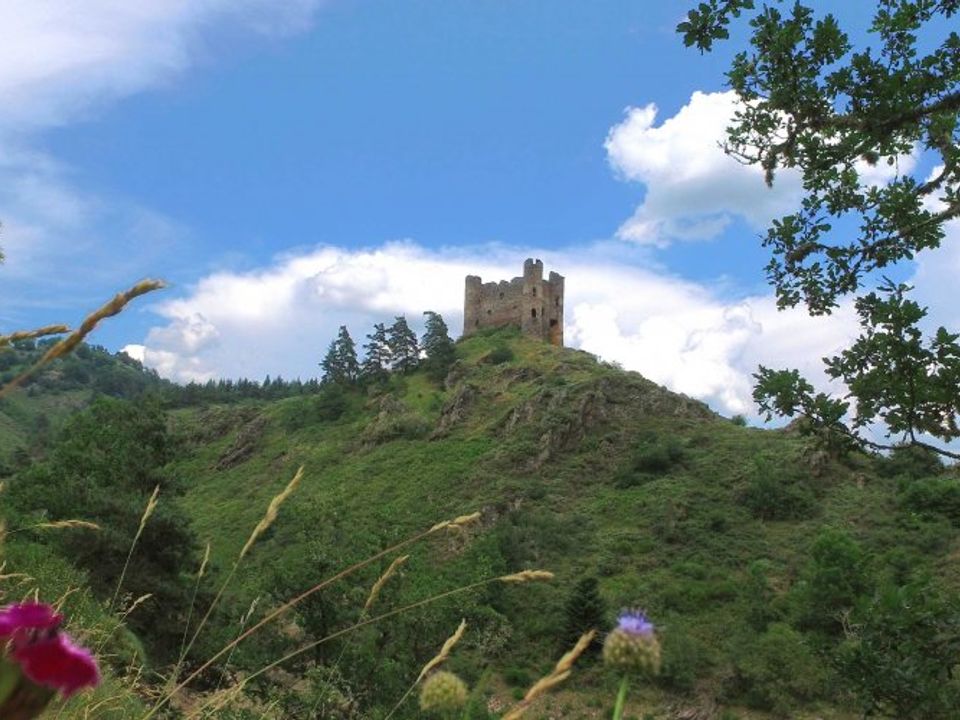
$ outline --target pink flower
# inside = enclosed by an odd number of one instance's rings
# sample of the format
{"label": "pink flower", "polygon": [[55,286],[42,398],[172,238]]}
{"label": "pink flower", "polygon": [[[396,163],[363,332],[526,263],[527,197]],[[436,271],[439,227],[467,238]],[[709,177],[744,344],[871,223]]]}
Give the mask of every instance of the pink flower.
{"label": "pink flower", "polygon": [[83,688],[96,686],[100,680],[98,667],[92,655],[86,650],[75,645],[67,634],[59,630],[63,618],[49,606],[41,603],[27,602],[8,606],[0,610],[0,642],[5,642],[9,656],[19,667],[24,676],[34,684],[61,692],[65,699]]}

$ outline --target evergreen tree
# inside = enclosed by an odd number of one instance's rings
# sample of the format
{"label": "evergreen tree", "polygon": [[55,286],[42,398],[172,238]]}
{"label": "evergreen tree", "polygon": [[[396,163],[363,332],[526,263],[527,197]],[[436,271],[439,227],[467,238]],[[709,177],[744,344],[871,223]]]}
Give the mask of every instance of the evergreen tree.
{"label": "evergreen tree", "polygon": [[425,311],[426,323],[425,332],[420,345],[427,356],[424,365],[429,376],[436,381],[442,381],[456,358],[454,344],[449,335],[447,326],[441,315],[432,311]]}
{"label": "evergreen tree", "polygon": [[[606,604],[599,593],[597,578],[587,577],[579,581],[573,590],[567,602],[565,610],[566,620],[564,642],[570,644],[575,642],[583,633],[595,628],[599,635],[606,627]],[[600,646],[599,638],[590,646],[589,651],[596,652]]]}
{"label": "evergreen tree", "polygon": [[347,384],[355,382],[359,376],[359,366],[354,342],[350,336],[346,326],[340,326],[337,338],[331,342],[327,352],[320,364],[324,374],[323,383]]}
{"label": "evergreen tree", "polygon": [[372,334],[366,336],[369,342],[364,345],[365,357],[361,371],[361,375],[364,380],[375,381],[382,379],[386,376],[391,362],[391,354],[386,329],[384,323],[376,323]]}
{"label": "evergreen tree", "polygon": [[420,359],[420,350],[415,333],[410,329],[404,316],[396,316],[394,324],[388,329],[388,344],[391,355],[393,369],[401,373],[409,372],[418,366]]}

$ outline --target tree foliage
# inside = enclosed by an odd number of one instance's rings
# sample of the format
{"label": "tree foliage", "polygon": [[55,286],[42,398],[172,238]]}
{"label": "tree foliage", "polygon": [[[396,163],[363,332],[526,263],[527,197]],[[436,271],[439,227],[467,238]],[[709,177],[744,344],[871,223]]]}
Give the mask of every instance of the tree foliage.
{"label": "tree foliage", "polygon": [[[832,13],[819,15],[805,3],[768,3],[757,9],[753,0],[709,0],[699,3],[677,27],[686,44],[705,52],[730,35],[729,25],[747,14],[751,31],[749,47],[736,54],[726,78],[742,103],[727,131],[726,152],[743,163],[762,167],[769,184],[783,168],[800,172],[805,193],[799,210],[774,221],[762,241],[773,253],[766,270],[782,308],[804,303],[812,314],[826,314],[838,306],[841,297],[874,283],[876,274],[923,251],[938,247],[945,236],[945,222],[960,216],[960,40],[956,28],[959,0],[879,0],[873,13],[869,43],[858,49]],[[904,297],[909,288],[887,282],[877,292],[858,299],[857,306],[864,332],[850,350],[826,361],[828,373],[846,382],[858,412],[849,428],[843,421],[843,404],[812,393],[812,388],[798,377],[761,369],[757,395],[765,412],[793,406],[822,427],[836,426],[853,439],[866,424],[879,420],[912,443],[921,432],[946,441],[957,437],[958,336],[941,327],[924,343],[918,324],[926,312]],[[915,178],[905,157],[920,154],[932,159],[935,169],[927,178]],[[886,182],[877,180],[877,165],[885,167]],[[856,222],[856,231],[843,230]]]}
{"label": "tree foliage", "polygon": [[97,594],[108,600],[113,596],[147,501],[156,486],[160,488],[159,502],[144,526],[121,588],[123,594],[135,597],[151,595],[141,612],[134,612],[127,619],[132,628],[153,638],[162,656],[175,650],[182,632],[180,612],[189,604],[189,574],[197,565],[197,544],[184,512],[177,506],[176,496],[182,491],[175,478],[163,471],[163,466],[174,457],[175,444],[167,429],[166,416],[155,401],[138,403],[102,398],[69,420],[45,462],[35,464],[15,477],[5,494],[12,505],[26,516],[48,521],[80,519],[97,523],[102,528],[98,532],[84,531],[83,539],[59,533],[48,537],[67,557],[88,573],[90,584]]}
{"label": "tree foliage", "polygon": [[425,332],[421,341],[421,347],[425,354],[424,366],[429,376],[436,381],[442,381],[456,358],[454,343],[449,334],[448,328],[441,315],[432,311],[426,311],[422,314],[426,317]]}
{"label": "tree foliage", "polygon": [[384,323],[376,323],[372,334],[367,335],[368,343],[364,344],[365,356],[361,369],[361,377],[367,381],[375,381],[382,380],[388,372],[391,362],[391,354],[386,329]]}
{"label": "tree foliage", "polygon": [[341,325],[336,339],[332,341],[326,354],[320,364],[324,374],[323,383],[344,384],[350,384],[356,382],[360,374],[360,367],[358,361],[354,342],[345,326]]}
{"label": "tree foliage", "polygon": [[395,371],[402,373],[411,371],[419,365],[420,359],[420,349],[416,334],[410,328],[405,317],[401,315],[395,317],[395,321],[387,331],[388,345],[392,361],[392,366]]}

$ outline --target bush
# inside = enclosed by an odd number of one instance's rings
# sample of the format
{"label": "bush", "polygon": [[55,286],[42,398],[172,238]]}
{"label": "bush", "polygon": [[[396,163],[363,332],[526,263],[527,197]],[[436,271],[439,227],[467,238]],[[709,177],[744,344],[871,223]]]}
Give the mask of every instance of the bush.
{"label": "bush", "polygon": [[736,414],[731,418],[731,422],[736,426],[745,427],[747,424],[747,418],[742,414]]}
{"label": "bush", "polygon": [[917,446],[903,445],[895,448],[888,457],[878,459],[878,474],[887,477],[905,476],[914,479],[943,473],[944,466],[938,454],[932,450]]}
{"label": "bush", "polygon": [[811,489],[799,478],[774,465],[770,460],[761,457],[756,459],[746,487],[742,494],[742,502],[756,518],[767,520],[777,520],[800,519],[810,517],[816,507],[815,498]]}
{"label": "bush", "polygon": [[960,525],[960,477],[940,475],[901,483],[901,494],[900,501],[903,508],[916,512],[926,514],[940,514],[948,518],[956,525]]}
{"label": "bush", "polygon": [[822,531],[813,543],[810,562],[805,572],[804,581],[795,589],[800,603],[800,621],[807,626],[838,633],[842,628],[840,617],[843,612],[853,609],[868,589],[868,569],[865,555],[860,547],[854,540],[841,530],[829,528]]}
{"label": "bush", "polygon": [[499,365],[513,360],[515,355],[512,349],[506,345],[498,345],[481,359],[483,363],[494,365]]}
{"label": "bush", "polygon": [[682,444],[673,437],[659,443],[655,435],[652,435],[635,448],[626,465],[615,477],[614,482],[617,487],[624,488],[635,486],[640,484],[651,476],[662,475],[683,462],[685,454]]}
{"label": "bush", "polygon": [[744,699],[749,706],[786,715],[800,704],[816,699],[823,691],[826,679],[822,662],[809,647],[800,633],[784,624],[775,623],[761,636],[741,650],[741,656],[737,662],[737,671],[743,686]]}
{"label": "bush", "polygon": [[960,645],[957,634],[960,623],[960,599],[944,595],[926,581],[911,585],[884,588],[854,620],[854,634],[838,651],[838,666],[845,681],[859,698],[865,715],[881,714],[908,720],[944,720],[955,718],[960,696],[960,680],[953,671],[960,662]]}
{"label": "bush", "polygon": [[680,625],[671,624],[668,632],[664,633],[662,644],[662,668],[660,678],[662,683],[670,689],[686,693],[694,690],[697,680],[707,672],[711,663],[710,648]]}

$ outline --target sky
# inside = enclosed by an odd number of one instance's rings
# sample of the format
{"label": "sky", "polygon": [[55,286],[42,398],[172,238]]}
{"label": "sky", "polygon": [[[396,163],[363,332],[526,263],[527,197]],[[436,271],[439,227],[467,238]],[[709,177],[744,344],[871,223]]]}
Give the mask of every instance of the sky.
{"label": "sky", "polygon": [[[143,299],[98,330],[92,341],[129,352],[177,382],[225,377],[316,377],[319,361],[341,323],[361,342],[374,324],[404,313],[419,328],[424,310],[441,312],[456,335],[461,330],[464,275],[499,281],[520,274],[524,258],[535,257],[566,277],[565,341],[708,403],[719,412],[757,417],[749,393],[756,366],[797,367],[826,389],[820,358],[835,353],[856,333],[856,318],[848,302],[829,318],[808,318],[801,309],[778,313],[762,269],[768,258],[758,240],[769,220],[792,210],[801,195],[798,177],[785,172],[767,189],[760,172],[728,159],[717,146],[735,105],[722,76],[741,35],[706,57],[684,47],[674,30],[686,4],[663,0],[402,0],[88,0],[81,4],[41,0],[7,0],[0,5],[5,41],[0,47],[0,244],[7,257],[0,269],[0,331],[78,320],[116,292],[144,277],[164,277],[169,289]],[[950,287],[960,268],[960,243],[948,242],[904,271],[938,323],[960,325]],[[903,165],[928,174],[922,158],[906,158]]]}

